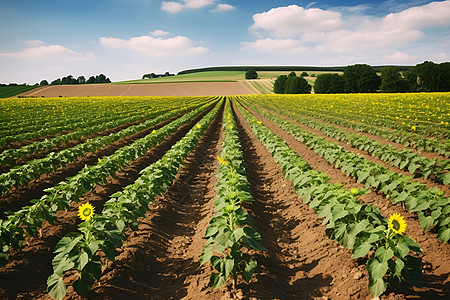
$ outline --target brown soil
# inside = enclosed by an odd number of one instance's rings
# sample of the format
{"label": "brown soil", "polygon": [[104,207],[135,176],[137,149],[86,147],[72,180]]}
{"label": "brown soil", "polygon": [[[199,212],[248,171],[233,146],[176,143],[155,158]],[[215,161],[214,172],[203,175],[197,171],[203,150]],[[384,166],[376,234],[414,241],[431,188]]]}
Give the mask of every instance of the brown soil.
{"label": "brown soil", "polygon": [[[443,244],[436,238],[436,232],[423,232],[418,221],[417,217],[413,214],[403,210],[400,205],[394,206],[391,201],[376,192],[372,190],[368,195],[361,196],[360,200],[364,203],[380,208],[382,214],[387,217],[394,213],[400,213],[404,218],[408,225],[406,234],[418,242],[423,251],[422,258],[422,262],[424,266],[423,275],[423,286],[421,289],[408,287],[405,283],[404,288],[390,295],[381,297],[388,299],[395,297],[401,297],[400,299],[417,296],[426,299],[434,299],[450,297],[450,244]],[[343,184],[346,189],[354,187],[359,188],[363,188],[364,184],[358,184],[352,177],[348,177],[333,166],[329,165],[326,161],[311,150],[304,144],[299,142],[293,137],[276,125],[258,114],[254,113],[257,117],[260,120],[280,137],[287,142],[290,147],[309,164],[315,169],[319,171],[324,172],[331,178],[330,182]]]}
{"label": "brown soil", "polygon": [[[71,211],[60,211],[57,213],[58,221],[56,225],[45,224],[42,228],[40,237],[26,239],[22,250],[16,253],[10,255],[9,263],[5,266],[0,268],[0,298],[11,299],[19,298],[24,299],[35,299],[45,295],[46,283],[46,279],[52,272],[51,261],[53,257],[53,250],[56,244],[65,234],[77,230],[77,204],[73,203]],[[159,159],[178,141],[185,135],[206,112],[206,110],[188,124],[181,126],[177,132],[168,137],[161,143],[157,146],[149,150],[146,154],[135,161],[130,163],[127,167],[117,172],[115,178],[111,177],[107,177],[107,183],[99,186],[95,186],[93,190],[85,195],[81,201],[83,203],[88,201],[95,207],[97,212],[102,210],[104,202],[108,200],[112,194],[122,189],[126,186],[134,182],[139,176],[139,172],[146,167]],[[36,270],[36,272],[29,272],[29,270]]]}
{"label": "brown soil", "polygon": [[96,96],[199,96],[222,95],[236,95],[251,94],[251,91],[243,85],[237,82],[180,82],[176,83],[163,83],[141,84],[102,84],[80,85],[72,85],[50,86],[37,88],[27,92],[17,95],[23,97],[60,97],[58,96],[69,97]]}

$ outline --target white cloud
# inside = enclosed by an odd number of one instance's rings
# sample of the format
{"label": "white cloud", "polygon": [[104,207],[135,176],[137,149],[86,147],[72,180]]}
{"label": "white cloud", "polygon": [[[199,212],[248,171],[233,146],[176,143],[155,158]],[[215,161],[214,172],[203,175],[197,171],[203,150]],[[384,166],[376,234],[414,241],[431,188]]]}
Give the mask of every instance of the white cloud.
{"label": "white cloud", "polygon": [[214,9],[211,11],[216,12],[229,11],[235,9],[235,7],[229,4],[218,4],[215,9]]}
{"label": "white cloud", "polygon": [[177,13],[187,8],[190,9],[198,9],[215,4],[218,0],[183,0],[182,2],[174,1],[163,1],[161,4],[161,9],[170,13]]}
{"label": "white cloud", "polygon": [[29,47],[37,47],[45,45],[45,42],[44,42],[40,40],[27,40],[22,42],[24,43],[23,44]]}
{"label": "white cloud", "polygon": [[183,4],[179,2],[175,2],[171,1],[170,2],[164,1],[161,4],[161,9],[170,13],[177,13],[183,10],[184,6]]}
{"label": "white cloud", "polygon": [[157,29],[159,30],[156,30],[149,32],[152,36],[165,36],[170,35],[170,33],[162,30]]}
{"label": "white cloud", "polygon": [[[397,13],[392,13],[378,18],[361,14],[363,7],[355,11],[355,14],[346,15],[336,11],[313,8],[307,9],[294,5],[276,8],[253,16],[254,24],[248,29],[259,37],[255,42],[242,43],[244,49],[256,49],[262,52],[283,53],[298,53],[307,50],[314,55],[319,54],[325,56],[361,58],[372,59],[376,57],[381,61],[377,63],[415,63],[420,56],[418,52],[424,53],[424,46],[419,49],[413,45],[425,40],[433,40],[429,38],[433,29],[450,26],[450,1],[443,1],[406,9]],[[437,52],[436,56],[441,62],[446,56],[447,51],[440,49],[433,49],[432,45],[428,45],[429,52],[428,57]],[[442,41],[446,37],[435,33],[434,39]],[[400,49],[412,49],[411,53],[407,54]],[[292,47],[291,52],[287,47]]]}
{"label": "white cloud", "polygon": [[164,39],[162,38],[156,38],[148,36],[142,36],[138,37],[133,37],[127,40],[110,37],[100,37],[100,43],[107,48],[120,49],[124,49],[142,53],[152,56],[161,57],[186,56],[203,54],[209,51],[208,48],[202,47],[196,47],[193,45],[193,41],[186,37],[182,36],[178,36],[171,38]]}
{"label": "white cloud", "polygon": [[268,38],[264,39],[260,39],[255,42],[242,42],[243,49],[254,49],[258,50],[262,52],[274,53],[285,54],[294,54],[303,53],[309,50],[306,47],[302,46],[300,41],[291,39],[277,39]]}
{"label": "white cloud", "polygon": [[444,62],[449,60],[449,55],[447,53],[443,52],[440,53],[432,56],[432,59],[437,62]]}
{"label": "white cloud", "polygon": [[48,46],[41,46],[28,48],[24,50],[16,52],[4,53],[0,53],[0,56],[7,58],[18,59],[34,60],[39,59],[49,59],[70,61],[71,60],[84,60],[88,59],[93,58],[93,53],[83,54],[67,48],[60,45],[50,45]]}
{"label": "white cloud", "polygon": [[324,10],[316,8],[305,9],[296,5],[292,5],[285,7],[274,8],[266,12],[253,15],[254,25],[251,26],[250,30],[256,33],[259,30],[263,30],[276,37],[292,37],[313,31],[329,31],[338,29],[342,27],[344,23],[341,14],[337,12]]}
{"label": "white cloud", "polygon": [[413,64],[417,61],[417,57],[408,54],[400,51],[396,51],[393,53],[384,55],[382,60],[386,63],[393,64]]}

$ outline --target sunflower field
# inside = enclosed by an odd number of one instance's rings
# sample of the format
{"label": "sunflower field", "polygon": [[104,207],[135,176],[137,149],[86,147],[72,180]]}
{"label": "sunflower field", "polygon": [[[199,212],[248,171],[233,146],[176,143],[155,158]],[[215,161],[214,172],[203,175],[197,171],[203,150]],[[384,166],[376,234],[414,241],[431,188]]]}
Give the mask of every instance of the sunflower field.
{"label": "sunflower field", "polygon": [[298,95],[258,95],[195,97],[90,97],[68,98],[0,98],[0,299],[123,299],[357,299],[378,298],[383,299],[450,299],[450,93],[413,93],[408,94]]}

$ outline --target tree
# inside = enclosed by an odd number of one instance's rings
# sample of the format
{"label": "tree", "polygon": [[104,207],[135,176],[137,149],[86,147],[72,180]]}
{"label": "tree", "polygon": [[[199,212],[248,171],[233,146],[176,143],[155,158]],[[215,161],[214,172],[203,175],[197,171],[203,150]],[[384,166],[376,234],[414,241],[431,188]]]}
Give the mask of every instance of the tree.
{"label": "tree", "polygon": [[79,76],[77,79],[78,83],[81,84],[85,84],[86,82],[86,80],[84,76]]}
{"label": "tree", "polygon": [[409,67],[404,73],[403,71],[403,75],[405,79],[407,87],[407,91],[412,92],[414,92],[418,90],[418,76],[417,72],[416,67]]}
{"label": "tree", "polygon": [[92,84],[95,83],[96,79],[94,76],[90,76],[86,83],[88,84]]}
{"label": "tree", "polygon": [[39,85],[42,86],[47,86],[48,85],[48,81],[46,80],[42,80]]}
{"label": "tree", "polygon": [[324,74],[318,75],[316,80],[314,84],[314,93],[319,94],[344,93],[344,80],[343,76],[341,76],[335,73],[328,73]]}
{"label": "tree", "polygon": [[285,83],[284,89],[284,93],[287,94],[303,94],[310,93],[311,91],[311,87],[306,80],[302,77],[292,76],[288,77],[288,78]]}
{"label": "tree", "polygon": [[416,64],[416,68],[418,76],[417,82],[419,91],[423,91],[428,92],[438,91],[438,85],[437,74],[439,73],[439,69],[438,65],[430,61],[426,61],[421,64]]}
{"label": "tree", "polygon": [[61,79],[57,78],[59,79],[56,79],[51,82],[51,85],[60,85],[61,83]]}
{"label": "tree", "polygon": [[371,66],[364,64],[356,64],[345,68],[343,76],[344,80],[344,91],[347,93],[372,93],[377,91],[380,86],[381,82],[380,78],[376,73]]}
{"label": "tree", "polygon": [[385,67],[381,69],[381,84],[380,88],[383,93],[385,93],[406,92],[408,89],[408,85],[405,78],[402,77],[402,76],[396,67]]}
{"label": "tree", "polygon": [[248,69],[245,74],[245,79],[256,79],[258,78],[258,74],[257,73],[255,70],[251,68],[252,69]]}
{"label": "tree", "polygon": [[442,92],[446,92],[450,91],[450,62],[446,62],[438,65],[439,72],[438,73],[437,79],[438,83],[438,91]]}
{"label": "tree", "polygon": [[278,76],[274,83],[273,89],[274,93],[279,94],[284,94],[284,90],[285,82],[287,81],[288,77],[285,75],[282,75]]}
{"label": "tree", "polygon": [[304,72],[302,72],[300,76],[301,77],[305,77],[309,76],[308,73]]}

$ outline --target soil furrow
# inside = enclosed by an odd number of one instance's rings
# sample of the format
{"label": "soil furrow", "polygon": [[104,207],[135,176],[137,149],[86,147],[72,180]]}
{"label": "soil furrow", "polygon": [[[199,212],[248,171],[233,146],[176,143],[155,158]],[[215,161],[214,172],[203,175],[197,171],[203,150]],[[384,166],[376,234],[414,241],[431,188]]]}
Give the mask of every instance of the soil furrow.
{"label": "soil furrow", "polygon": [[58,152],[65,149],[76,146],[77,145],[83,143],[88,139],[94,138],[100,136],[105,136],[114,133],[116,133],[131,126],[137,125],[147,120],[146,119],[142,119],[137,121],[125,123],[118,126],[114,128],[108,129],[101,132],[91,134],[86,136],[82,136],[82,137],[76,140],[71,140],[64,143],[56,146],[50,149],[45,150],[40,152],[34,153],[23,158],[17,159],[14,164],[10,164],[6,165],[0,167],[0,173],[8,172],[11,168],[22,165],[31,160],[43,158],[47,155],[52,152]]}
{"label": "soil furrow", "polygon": [[258,230],[262,235],[263,242],[268,251],[256,256],[259,266],[254,279],[249,286],[248,296],[255,297],[259,299],[308,299],[326,297],[333,299],[368,298],[369,294],[367,287],[367,273],[363,265],[358,265],[357,261],[351,259],[351,252],[341,247],[326,237],[324,228],[314,212],[306,205],[302,204],[295,192],[291,183],[285,180],[280,168],[273,159],[271,155],[252,133],[242,116],[238,113],[238,121],[244,149],[244,156],[247,166],[247,175],[251,184],[252,194],[255,200],[252,207],[256,219]]}
{"label": "soil furrow", "polygon": [[[58,221],[56,225],[45,224],[42,228],[40,237],[25,239],[25,246],[21,251],[11,254],[9,263],[0,269],[0,297],[11,298],[22,297],[26,299],[35,299],[37,294],[42,293],[46,288],[46,278],[51,275],[52,269],[51,262],[53,258],[53,250],[59,239],[68,233],[77,230],[78,219],[77,214],[77,204],[72,203],[72,211],[57,211]],[[146,154],[135,161],[129,163],[127,167],[117,172],[115,177],[108,177],[106,184],[94,186],[93,190],[85,195],[81,201],[83,203],[89,201],[95,208],[95,212],[101,212],[103,205],[109,198],[114,193],[133,183],[139,176],[139,172],[152,163],[158,160],[196,124],[207,111],[205,111],[189,123],[182,126],[173,134],[169,136],[161,143],[157,146],[149,150]],[[37,273],[29,273],[30,268],[37,271]]]}
{"label": "soil furrow", "polygon": [[[388,218],[392,213],[399,213],[403,216],[408,225],[406,233],[409,237],[413,238],[423,249],[422,262],[424,266],[422,288],[411,288],[405,284],[403,289],[396,291],[396,295],[402,294],[404,296],[418,295],[427,299],[431,299],[450,296],[450,244],[443,244],[436,238],[436,232],[423,232],[423,231],[415,214],[405,211],[400,205],[394,206],[391,201],[385,198],[380,194],[373,190],[368,195],[364,195],[360,197],[361,202],[378,207],[383,215]],[[331,179],[329,182],[342,184],[347,190],[353,187],[360,188],[364,188],[364,184],[359,184],[351,177],[347,176],[339,170],[329,164],[315,152],[273,123],[256,113],[252,111],[251,112],[260,120],[281,138],[286,141],[291,148],[316,170],[326,173]]]}
{"label": "soil furrow", "polygon": [[[108,264],[101,279],[90,293],[89,298],[108,299],[128,298],[137,299],[179,299],[183,298],[196,299],[210,299],[214,292],[208,287],[210,271],[206,272],[207,266],[200,266],[199,259],[205,242],[203,238],[206,227],[213,213],[216,194],[215,187],[217,180],[215,175],[218,163],[216,157],[220,151],[222,112],[211,125],[196,148],[187,158],[184,165],[179,171],[172,185],[166,193],[155,200],[145,218],[140,221],[139,230],[130,234],[129,238],[120,249],[121,253],[114,262]],[[71,292],[69,298],[75,293]]]}
{"label": "soil furrow", "polygon": [[135,141],[151,133],[153,129],[158,129],[173,121],[179,117],[177,116],[129,136],[121,139],[113,143],[109,144],[94,152],[86,153],[85,157],[80,157],[76,160],[58,169],[54,172],[48,174],[44,174],[38,179],[30,181],[26,186],[13,187],[7,194],[0,198],[0,219],[5,217],[4,213],[7,211],[16,211],[25,205],[28,205],[30,200],[40,198],[45,194],[44,190],[53,186],[64,180],[77,174],[86,165],[92,165],[98,162],[98,158],[111,155],[119,149],[123,147],[131,144]]}

